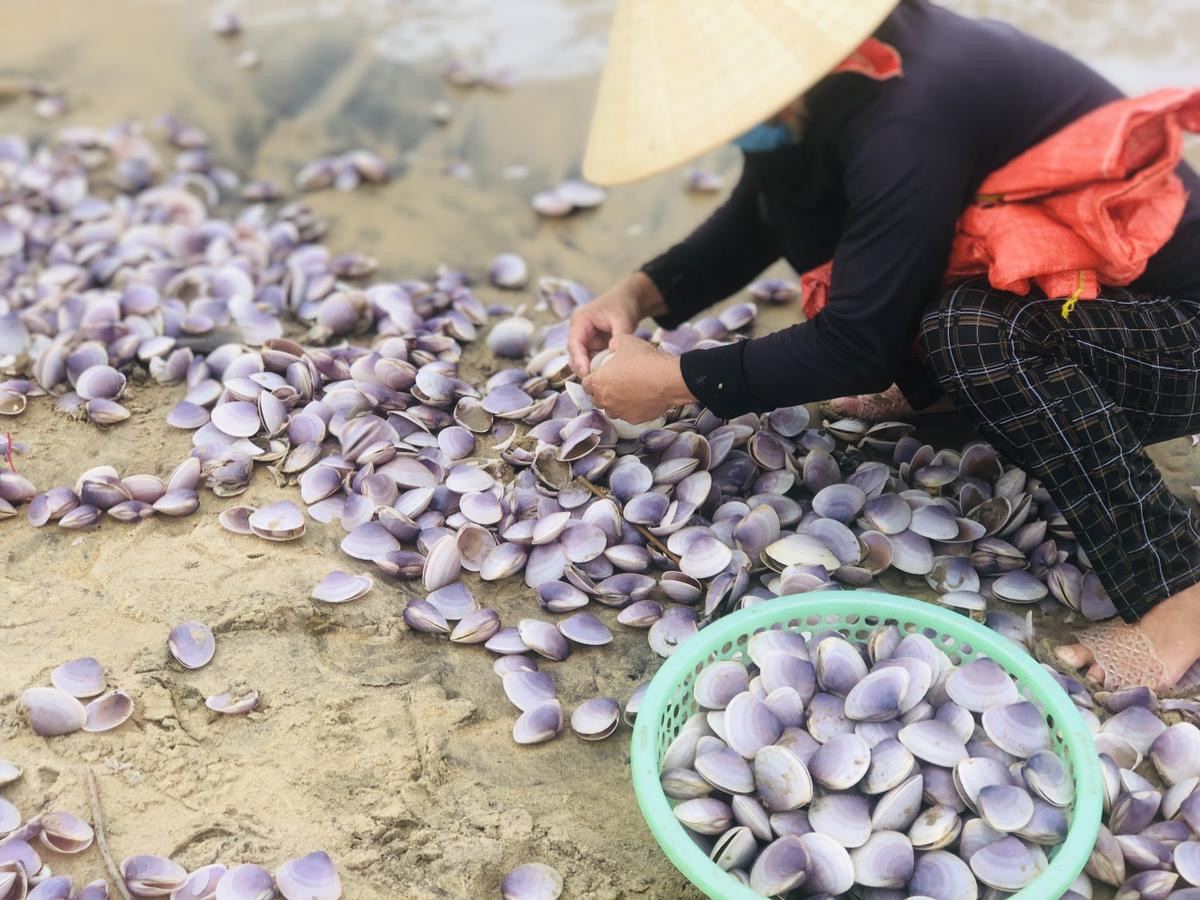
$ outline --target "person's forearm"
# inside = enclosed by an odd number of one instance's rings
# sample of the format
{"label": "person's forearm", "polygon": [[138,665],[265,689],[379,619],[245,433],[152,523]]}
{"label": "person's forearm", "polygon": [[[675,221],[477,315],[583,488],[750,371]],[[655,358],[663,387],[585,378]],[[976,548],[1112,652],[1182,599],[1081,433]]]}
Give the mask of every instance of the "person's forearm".
{"label": "person's forearm", "polygon": [[659,311],[650,313],[664,327],[675,327],[703,309],[739,290],[782,254],[777,239],[762,221],[757,208],[758,187],[744,174],[728,200],[684,240],[644,265],[640,273],[655,286]]}
{"label": "person's forearm", "polygon": [[662,294],[651,278],[644,272],[639,270],[628,276],[627,282],[629,290],[637,300],[640,318],[657,317],[666,313],[668,308]]}

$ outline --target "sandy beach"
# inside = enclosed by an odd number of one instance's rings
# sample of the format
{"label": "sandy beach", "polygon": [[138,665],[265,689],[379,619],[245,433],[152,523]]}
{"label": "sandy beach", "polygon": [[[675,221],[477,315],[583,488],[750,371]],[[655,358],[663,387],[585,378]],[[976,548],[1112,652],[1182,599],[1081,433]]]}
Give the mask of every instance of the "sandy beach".
{"label": "sandy beach", "polygon": [[[569,898],[699,898],[656,846],[638,811],[629,780],[629,728],[593,745],[571,735],[531,748],[511,742],[513,717],[488,652],[409,631],[399,619],[405,599],[422,595],[420,584],[380,582],[364,599],[339,607],[311,601],[312,586],[333,569],[378,573],[338,552],[341,527],[311,522],[302,540],[276,545],[224,531],[216,518],[225,507],[298,498],[259,468],[249,492],[232,502],[203,491],[198,514],[78,533],[29,527],[23,514],[0,525],[0,754],[25,770],[2,794],[26,813],[60,808],[90,816],[86,769],[97,775],[113,856],[156,852],[192,868],[214,861],[278,863],[318,848],[333,856],[352,900],[492,897],[513,865],[538,860],[559,869]],[[29,100],[0,93],[0,132],[43,137],[65,124],[104,125],[171,112],[212,136],[214,154],[239,174],[290,183],[299,166],[317,155],[365,145],[399,164],[390,184],[346,194],[326,190],[304,198],[330,226],[324,243],[334,251],[359,250],[380,259],[376,280],[431,277],[440,262],[480,279],[493,255],[512,250],[528,259],[534,275],[566,275],[597,291],[682,235],[720,200],[685,193],[679,171],[613,191],[599,209],[559,221],[540,220],[527,206],[530,195],[578,172],[608,5],[555,0],[545,62],[537,62],[538,40],[512,59],[533,60],[510,91],[452,88],[440,77],[448,40],[428,26],[428,48],[400,27],[406,17],[467,15],[477,4],[439,12],[435,3],[244,3],[244,34],[226,41],[210,33],[208,3],[114,0],[101,4],[6,0],[0,83],[37,77],[63,89],[70,111],[54,123],[34,117]],[[45,397],[0,426],[24,447],[16,467],[41,489],[72,483],[87,467],[107,463],[124,473],[168,474],[191,450],[190,435],[162,421],[184,390],[134,378],[126,394],[131,420],[107,429],[59,416]],[[1145,3],[1125,2],[1101,26],[1090,22],[1079,38],[1134,89],[1200,78],[1184,36],[1200,32],[1200,11],[1180,5],[1169,22]],[[63,660],[94,655],[138,707],[131,722],[110,733],[37,738],[17,713],[17,697]],[[643,633],[614,625],[616,641],[549,665],[567,706],[596,695],[625,698],[658,667]],[[209,624],[218,638],[217,658],[203,670],[187,672],[169,658],[165,640],[172,626],[194,618]],[[962,0],[959,9],[1003,17],[1070,46],[1057,14],[1005,0]],[[1173,490],[1187,497],[1200,478],[1200,454],[1184,439],[1152,450]],[[470,588],[508,621],[537,610],[535,599],[519,578],[487,585],[471,577]],[[262,706],[247,717],[221,717],[204,708],[204,697],[233,687],[259,690]],[[104,875],[96,849],[74,857],[54,856],[52,867],[82,883]],[[959,446],[972,435],[964,422],[945,416],[918,432],[937,446]],[[1036,617],[1040,636],[1067,635],[1077,625],[1062,611]],[[722,148],[700,162],[733,184],[738,154]],[[761,334],[796,320],[798,309],[772,307],[754,326]],[[533,304],[533,293],[499,293],[484,284],[477,291],[487,303]],[[495,362],[479,347],[463,362],[466,372],[486,372]],[[932,596],[925,586],[889,580],[884,586],[914,596]],[[234,57],[250,48],[262,57],[259,68],[240,69]],[[451,104],[451,121],[438,125],[429,111],[438,100]],[[442,174],[447,161],[469,165],[469,179]],[[515,4],[536,28],[538,3]],[[1156,52],[1174,63],[1145,75]],[[1085,17],[1091,5],[1071,2],[1063,7]],[[1142,22],[1136,38],[1122,30],[1131,21]],[[600,609],[597,614],[612,626],[616,610]]]}

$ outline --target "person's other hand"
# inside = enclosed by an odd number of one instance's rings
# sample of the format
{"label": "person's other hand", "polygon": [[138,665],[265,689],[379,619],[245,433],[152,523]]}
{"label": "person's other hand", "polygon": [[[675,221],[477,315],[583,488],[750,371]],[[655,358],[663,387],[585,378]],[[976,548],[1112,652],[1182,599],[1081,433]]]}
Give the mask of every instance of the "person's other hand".
{"label": "person's other hand", "polygon": [[679,359],[655,348],[650,344],[630,334],[615,336],[610,343],[611,352],[602,363],[583,379],[583,386],[595,404],[609,415],[634,424],[650,421],[664,415],[671,407],[693,402],[694,398],[682,378]]}
{"label": "person's other hand", "polygon": [[591,357],[608,346],[613,338],[623,335],[631,335],[642,317],[656,312],[661,306],[661,297],[652,281],[640,271],[620,282],[600,296],[575,310],[571,317],[567,347],[572,368],[579,377],[587,376],[591,370]]}

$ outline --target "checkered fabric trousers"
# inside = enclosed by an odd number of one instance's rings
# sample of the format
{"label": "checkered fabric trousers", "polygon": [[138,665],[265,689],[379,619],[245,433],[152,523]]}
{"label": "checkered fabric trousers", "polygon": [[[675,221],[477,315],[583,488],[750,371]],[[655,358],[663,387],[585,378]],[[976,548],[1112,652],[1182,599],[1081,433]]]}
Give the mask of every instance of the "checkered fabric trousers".
{"label": "checkered fabric trousers", "polygon": [[1122,617],[1132,623],[1160,601],[1200,581],[1200,521],[1183,501],[1170,492],[1143,445],[1200,432],[1200,301],[1141,296],[1119,288],[1105,288],[1103,298],[1080,301],[1065,321],[1061,315],[1062,299],[1028,299],[993,289],[982,279],[953,285],[923,316],[917,344],[924,357],[920,370],[908,365],[899,386],[916,409],[928,405],[943,391],[1002,453],[1040,479],[1071,527]]}

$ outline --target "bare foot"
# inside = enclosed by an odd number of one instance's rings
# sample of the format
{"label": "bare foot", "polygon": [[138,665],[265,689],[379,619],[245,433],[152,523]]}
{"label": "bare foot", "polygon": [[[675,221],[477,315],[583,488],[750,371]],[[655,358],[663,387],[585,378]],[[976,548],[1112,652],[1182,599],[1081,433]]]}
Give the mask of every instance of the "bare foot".
{"label": "bare foot", "polygon": [[1137,624],[1105,623],[1091,647],[1081,643],[1059,647],[1054,651],[1061,661],[1077,670],[1086,669],[1085,676],[1096,684],[1106,687],[1127,686],[1132,676],[1160,682],[1145,685],[1154,689],[1170,688],[1176,686],[1200,656],[1200,632],[1196,628],[1200,610],[1200,583],[1176,594],[1155,606]]}
{"label": "bare foot", "polygon": [[[820,405],[824,413],[845,418],[853,418],[871,422],[878,422],[910,419],[919,414],[913,410],[898,387],[894,385],[882,393],[853,396],[826,401]],[[952,406],[947,398],[943,398],[934,405],[920,411],[920,414],[944,412],[952,410]]]}

